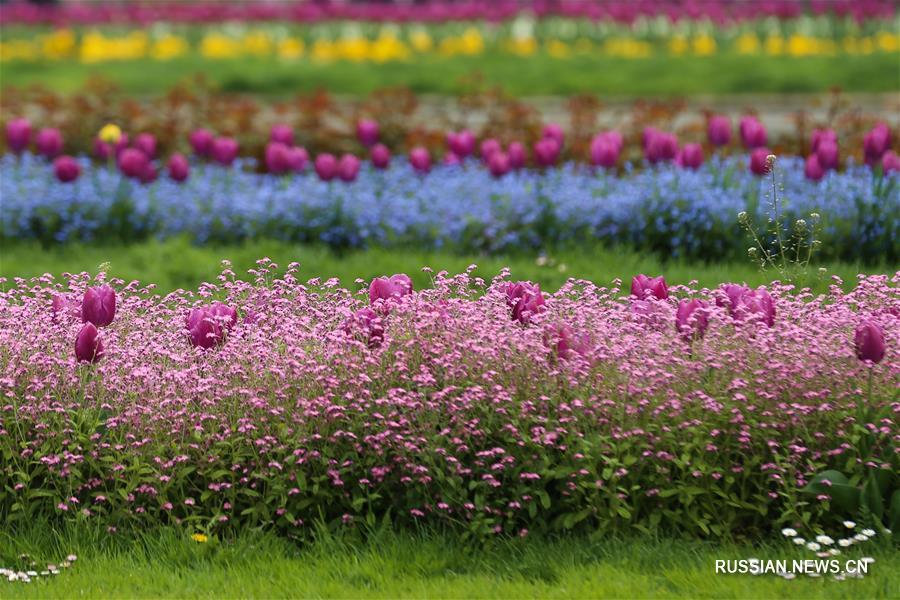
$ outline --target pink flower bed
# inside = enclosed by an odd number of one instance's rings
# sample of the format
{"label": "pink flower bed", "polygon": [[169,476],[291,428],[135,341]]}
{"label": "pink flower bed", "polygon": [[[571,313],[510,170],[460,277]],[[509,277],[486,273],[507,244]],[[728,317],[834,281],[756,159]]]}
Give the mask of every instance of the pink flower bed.
{"label": "pink flower bed", "polygon": [[436,275],[433,289],[415,290],[403,275],[378,279],[357,293],[332,280],[303,282],[296,264],[284,273],[262,260],[254,282],[241,282],[226,269],[217,283],[160,297],[149,287],[80,274],[62,285],[49,277],[19,282],[0,295],[0,479],[0,514],[7,520],[88,518],[113,527],[184,521],[212,529],[258,524],[301,536],[317,519],[339,528],[389,518],[397,524],[442,523],[479,536],[575,528],[601,531],[658,529],[718,537],[771,530],[788,521],[838,519],[826,493],[812,499],[799,491],[817,472],[833,467],[855,475],[873,469],[900,470],[897,391],[900,275],[860,277],[855,289],[816,296],[778,284],[755,290],[732,286],[711,290],[669,285],[657,278],[635,277],[633,295],[574,279],[554,294],[524,282],[514,286],[504,273],[489,282],[470,274]]}

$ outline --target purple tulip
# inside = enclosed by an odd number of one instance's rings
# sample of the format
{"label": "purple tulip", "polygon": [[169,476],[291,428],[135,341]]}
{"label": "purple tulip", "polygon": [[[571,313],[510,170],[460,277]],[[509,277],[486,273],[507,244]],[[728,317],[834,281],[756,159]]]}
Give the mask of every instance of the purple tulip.
{"label": "purple tulip", "polygon": [[152,183],[156,180],[158,176],[158,172],[156,168],[149,160],[144,170],[141,174],[139,178],[141,183],[148,184]]}
{"label": "purple tulip", "polygon": [[711,143],[716,146],[724,146],[730,143],[731,137],[731,124],[729,118],[723,115],[715,115],[710,118],[708,125],[708,138]]}
{"label": "purple tulip", "polygon": [[82,302],[81,313],[83,322],[89,322],[98,327],[108,326],[114,319],[116,311],[116,295],[114,290],[108,284],[96,287],[88,288],[85,293]]}
{"label": "purple tulip", "polygon": [[672,133],[656,132],[649,135],[645,150],[645,157],[650,164],[656,164],[662,162],[668,162],[675,159],[678,151],[678,141],[676,136]]}
{"label": "purple tulip", "polygon": [[561,149],[564,144],[564,133],[562,127],[555,123],[550,123],[545,125],[542,131],[542,138],[555,140]]}
{"label": "purple tulip", "polygon": [[290,170],[289,149],[283,142],[272,141],[267,144],[264,151],[266,167],[269,173],[277,175],[281,175],[286,173]]}
{"label": "purple tulip", "polygon": [[391,156],[390,150],[384,144],[378,143],[371,148],[370,155],[370,159],[374,167],[381,170],[386,169],[389,167]]}
{"label": "purple tulip", "polygon": [[378,123],[372,120],[363,119],[358,122],[356,130],[357,137],[363,146],[370,148],[378,142],[379,134],[379,127]]}
{"label": "purple tulip", "polygon": [[142,133],[137,135],[134,141],[134,147],[142,151],[150,160],[156,157],[157,144],[156,138],[151,134],[147,133]]}
{"label": "purple tulip", "polygon": [[338,161],[332,154],[324,153],[317,156],[314,162],[314,169],[321,180],[326,181],[330,181],[336,177],[338,173]]}
{"label": "purple tulip", "polygon": [[866,164],[873,166],[879,162],[886,151],[890,149],[891,145],[891,132],[887,124],[880,122],[869,132],[864,137],[864,151]]}
{"label": "purple tulip", "polygon": [[298,146],[289,148],[287,152],[287,160],[289,169],[293,172],[298,173],[304,171],[309,160],[309,156],[307,150],[303,147]]}
{"label": "purple tulip", "polygon": [[624,146],[624,139],[622,135],[619,131],[615,130],[610,130],[599,134],[599,138],[600,137],[604,138],[607,142],[612,144],[616,148],[616,152],[620,154]]}
{"label": "purple tulip", "polygon": [[170,178],[177,182],[184,182],[188,178],[190,171],[189,163],[186,157],[179,153],[175,153],[170,158],[167,166]]}
{"label": "purple tulip", "polygon": [[507,150],[507,154],[509,159],[510,167],[515,170],[518,170],[524,167],[527,159],[525,146],[519,142],[515,141],[510,143]]}
{"label": "purple tulip", "polygon": [[696,299],[680,301],[676,312],[676,319],[675,323],[676,331],[686,338],[698,338],[703,336],[708,326],[708,316],[706,310],[708,305],[705,301]]}
{"label": "purple tulip", "polygon": [[404,296],[412,294],[413,288],[411,279],[406,274],[396,274],[390,277],[381,277],[373,279],[370,285],[369,294],[370,304],[374,304],[379,300],[397,300]]}
{"label": "purple tulip", "polygon": [[820,165],[823,169],[828,170],[837,169],[839,162],[839,150],[836,142],[828,139],[824,139],[819,141],[816,149],[814,153],[817,158]]}
{"label": "purple tulip", "polygon": [[480,147],[480,154],[485,163],[493,153],[501,151],[502,147],[499,141],[493,138],[489,138],[482,141]]}
{"label": "purple tulip", "polygon": [[77,180],[81,172],[80,164],[72,157],[67,155],[63,155],[54,160],[53,165],[55,175],[60,182],[67,183]]}
{"label": "purple tulip", "polygon": [[493,177],[499,178],[508,173],[510,169],[510,163],[508,155],[501,151],[497,151],[488,158],[488,168]]}
{"label": "purple tulip", "polygon": [[752,173],[758,176],[762,176],[770,172],[771,166],[767,157],[772,153],[765,147],[752,150],[750,157],[749,168]]}
{"label": "purple tulip", "polygon": [[506,297],[507,303],[512,309],[511,314],[511,318],[518,321],[523,324],[530,322],[530,317],[544,310],[545,304],[539,284],[533,284],[530,282],[518,282],[508,284],[506,291]]}
{"label": "purple tulip", "polygon": [[94,147],[94,152],[97,157],[102,160],[107,160],[114,155],[117,159],[128,146],[129,140],[128,134],[123,133],[118,142],[114,145],[109,144],[98,137],[95,138]]}
{"label": "purple tulip", "polygon": [[882,155],[881,163],[884,175],[893,172],[900,172],[900,157],[896,152],[889,150]]}
{"label": "purple tulip", "polygon": [[340,160],[338,168],[338,172],[340,179],[346,182],[351,182],[355,180],[358,175],[360,168],[360,160],[355,155],[347,153],[343,155]]}
{"label": "purple tulip", "polygon": [[447,136],[447,145],[450,151],[454,153],[459,159],[464,159],[469,156],[474,152],[476,141],[474,134],[467,129],[456,133],[450,132]]}
{"label": "purple tulip", "polygon": [[61,153],[63,146],[63,138],[61,133],[58,129],[52,128],[46,128],[39,131],[35,139],[35,143],[38,153],[49,159],[55,158]]}
{"label": "purple tulip", "polygon": [[77,303],[73,302],[67,297],[63,295],[54,295],[51,306],[52,318],[53,322],[58,322],[62,319],[74,318],[81,321],[81,308]]}
{"label": "purple tulip", "polygon": [[544,138],[534,144],[533,150],[535,158],[535,162],[541,167],[548,167],[552,166],[557,162],[560,152],[560,147],[557,141],[553,138]]}
{"label": "purple tulip", "polygon": [[91,323],[86,323],[82,328],[78,334],[75,343],[75,357],[78,362],[83,362],[96,363],[103,357],[104,353],[103,345],[99,335],[98,329]]}
{"label": "purple tulip", "polygon": [[462,159],[454,153],[452,151],[448,151],[444,156],[442,161],[444,165],[458,165],[462,163]]}
{"label": "purple tulip", "polygon": [[821,165],[818,157],[816,154],[812,154],[807,157],[804,168],[804,173],[807,179],[817,182],[823,178],[825,174],[825,170]]}
{"label": "purple tulip", "polygon": [[208,310],[209,314],[216,319],[219,323],[224,325],[227,330],[231,330],[237,322],[237,311],[233,308],[226,305],[220,302],[216,302],[211,305]]}
{"label": "purple tulip", "polygon": [[211,152],[211,156],[214,161],[223,166],[230,166],[234,161],[238,155],[239,147],[238,143],[235,139],[227,137],[221,137],[215,139],[212,145]]}
{"label": "purple tulip", "polygon": [[592,140],[590,148],[590,161],[592,165],[607,168],[611,168],[615,167],[619,159],[619,152],[614,142],[602,134],[597,136]]}
{"label": "purple tulip", "polygon": [[412,149],[409,153],[409,161],[413,168],[420,173],[429,173],[431,166],[431,159],[428,150],[420,146]]}
{"label": "purple tulip", "polygon": [[732,317],[739,321],[742,317],[752,315],[759,315],[762,321],[770,327],[774,326],[774,321],[776,312],[774,302],[768,292],[762,289],[756,290],[746,289],[737,297],[737,301],[733,305]]}
{"label": "purple tulip", "polygon": [[724,284],[721,288],[725,293],[727,300],[721,298],[717,298],[716,301],[717,306],[723,307],[728,309],[732,315],[740,302],[741,297],[746,293],[752,290],[749,287],[737,284]]}
{"label": "purple tulip", "polygon": [[631,285],[631,295],[643,300],[651,295],[660,300],[666,300],[669,296],[668,291],[664,276],[660,276],[651,278],[643,274],[639,274],[633,277]]}
{"label": "purple tulip", "polygon": [[188,319],[188,326],[189,340],[193,346],[208,349],[218,345],[224,341],[225,333],[220,320],[206,308],[200,308],[191,310]]}
{"label": "purple tulip", "polygon": [[119,167],[123,174],[130,178],[141,178],[146,171],[149,164],[149,159],[141,150],[134,148],[127,148],[121,152],[118,158]]}
{"label": "purple tulip", "polygon": [[703,164],[703,151],[701,145],[696,143],[688,143],[683,146],[676,156],[676,163],[684,168],[696,170]]}
{"label": "purple tulip", "polygon": [[379,346],[383,343],[384,335],[384,329],[382,319],[371,308],[365,307],[358,310],[344,322],[342,329],[345,333],[351,336],[360,338],[366,343],[369,348],[375,348]]}
{"label": "purple tulip", "polygon": [[760,121],[756,117],[750,116],[746,116],[741,119],[739,127],[742,142],[747,149],[759,148],[767,146],[768,140],[767,131]]}
{"label": "purple tulip", "polygon": [[292,147],[294,144],[294,134],[292,129],[290,126],[282,124],[277,124],[272,126],[270,133],[270,142],[282,144],[287,147]]}
{"label": "purple tulip", "polygon": [[8,122],[6,126],[6,136],[7,144],[14,154],[20,154],[29,146],[31,135],[31,126],[29,121],[24,118],[17,118]]}
{"label": "purple tulip", "polygon": [[820,143],[826,141],[832,142],[837,146],[837,136],[833,129],[816,129],[812,132],[811,139],[811,152],[816,153]]}
{"label": "purple tulip", "polygon": [[189,142],[194,152],[198,156],[208,158],[211,156],[213,145],[215,138],[214,134],[210,131],[206,129],[201,128],[193,131],[189,136]]}
{"label": "purple tulip", "polygon": [[663,132],[652,126],[648,126],[643,129],[642,134],[642,148],[645,156],[647,152],[651,141],[658,135]]}
{"label": "purple tulip", "polygon": [[576,332],[572,327],[567,324],[557,324],[548,328],[544,335],[544,342],[556,355],[560,360],[568,360],[577,355],[583,357],[587,357],[590,353],[593,346],[589,332],[584,331]]}
{"label": "purple tulip", "polygon": [[868,361],[877,364],[883,359],[886,351],[886,343],[883,329],[880,325],[873,321],[867,319],[858,325],[855,331],[854,342],[856,354],[859,360]]}

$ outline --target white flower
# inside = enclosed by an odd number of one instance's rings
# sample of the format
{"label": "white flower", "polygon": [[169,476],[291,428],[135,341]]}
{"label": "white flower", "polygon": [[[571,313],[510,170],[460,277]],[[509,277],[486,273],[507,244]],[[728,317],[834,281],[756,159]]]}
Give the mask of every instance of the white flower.
{"label": "white flower", "polygon": [[864,557],[859,560],[864,563],[869,564],[876,562],[874,558],[872,557]]}
{"label": "white flower", "polygon": [[781,532],[783,536],[788,537],[794,537],[797,535],[797,531],[795,529],[791,528],[784,528]]}
{"label": "white flower", "polygon": [[862,529],[861,534],[866,536],[869,537],[873,537],[877,534],[874,530],[870,529]]}
{"label": "white flower", "polygon": [[801,537],[797,537],[792,540],[796,545],[803,545],[805,542],[805,540]]}
{"label": "white flower", "polygon": [[831,548],[828,552],[828,554],[832,556],[836,556],[841,554],[841,550],[837,548]]}
{"label": "white flower", "polygon": [[857,524],[853,521],[849,520],[843,522],[843,524],[846,528],[851,529],[855,528]]}
{"label": "white flower", "polygon": [[833,539],[826,535],[820,535],[816,537],[816,541],[824,545],[830,545],[834,543]]}
{"label": "white flower", "polygon": [[73,562],[77,560],[77,555],[71,554],[66,557],[66,561]]}
{"label": "white flower", "polygon": [[858,533],[860,534],[856,534],[853,538],[855,541],[862,542],[869,540],[868,536],[863,533]]}
{"label": "white flower", "polygon": [[26,574],[27,576],[31,577],[35,577],[39,574],[35,571],[27,571]]}
{"label": "white flower", "polygon": [[838,539],[838,544],[842,547],[848,547],[852,545],[854,540],[850,539],[840,539],[839,541]]}
{"label": "white flower", "polygon": [[782,574],[782,577],[787,580],[795,579],[796,575],[796,574],[788,572]]}
{"label": "white flower", "polygon": [[834,576],[834,580],[837,581],[841,581],[845,580],[845,574],[841,573]]}
{"label": "white flower", "polygon": [[809,577],[813,577],[815,578],[820,577],[820,574],[817,572],[812,571],[807,573],[807,574]]}
{"label": "white flower", "polygon": [[893,532],[889,529],[884,529],[884,533],[888,535],[891,535],[892,533]]}
{"label": "white flower", "polygon": [[818,551],[821,547],[819,543],[814,542],[810,542],[806,544],[807,549],[811,550],[812,551]]}

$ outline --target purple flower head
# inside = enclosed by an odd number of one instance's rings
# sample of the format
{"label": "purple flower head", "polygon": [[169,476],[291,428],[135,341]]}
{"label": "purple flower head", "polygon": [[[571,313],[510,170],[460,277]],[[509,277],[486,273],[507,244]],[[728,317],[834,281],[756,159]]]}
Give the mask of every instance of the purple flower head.
{"label": "purple flower head", "polygon": [[75,357],[78,362],[85,362],[94,363],[100,360],[104,354],[103,344],[100,338],[98,330],[93,323],[85,323],[77,335],[75,343]]}
{"label": "purple flower head", "polygon": [[900,172],[900,156],[892,150],[889,150],[884,153],[881,160],[881,164],[884,174],[888,174],[894,172]]}
{"label": "purple flower head", "polygon": [[880,122],[869,132],[864,137],[864,152],[866,164],[872,166],[878,163],[881,159],[885,152],[891,148],[891,131],[887,124]]}
{"label": "purple flower head", "polygon": [[294,134],[292,129],[290,126],[283,124],[277,124],[272,126],[270,133],[270,142],[279,143],[287,147],[292,147],[294,144]]}
{"label": "purple flower head", "polygon": [[431,166],[431,159],[428,150],[423,147],[416,147],[409,151],[409,162],[418,173],[429,173]]}
{"label": "purple flower head", "polygon": [[820,143],[824,141],[829,141],[837,145],[837,136],[834,130],[826,128],[827,129],[816,129],[812,132],[811,139],[811,152],[816,153]]}
{"label": "purple flower head", "polygon": [[265,161],[268,172],[277,175],[282,175],[286,173],[290,170],[290,165],[289,148],[282,142],[272,141],[267,144],[265,148]]}
{"label": "purple flower head", "polygon": [[190,170],[189,162],[185,156],[179,153],[175,153],[170,158],[167,165],[169,176],[172,180],[180,183],[186,181],[189,176]]}
{"label": "purple flower head", "polygon": [[488,158],[488,166],[489,170],[493,176],[498,178],[503,176],[510,171],[510,163],[508,155],[501,151],[497,151]]}
{"label": "purple flower head", "polygon": [[680,301],[676,312],[675,329],[683,336],[687,338],[698,338],[703,336],[708,327],[708,315],[706,309],[708,305],[705,301],[696,299]]}
{"label": "purple flower head", "polygon": [[391,156],[390,150],[383,144],[378,143],[373,146],[370,152],[370,158],[374,167],[381,170],[387,169],[390,164]]}
{"label": "purple flower head", "polygon": [[378,123],[372,120],[363,119],[358,122],[356,130],[357,136],[362,145],[368,148],[372,147],[378,141],[379,135],[379,127]]}
{"label": "purple flower head", "polygon": [[67,183],[77,180],[81,172],[80,164],[72,157],[67,155],[63,155],[55,159],[53,165],[55,175],[60,182]]}
{"label": "purple flower head", "polygon": [[29,121],[24,118],[17,118],[8,122],[6,126],[6,136],[7,144],[14,154],[20,154],[29,146],[31,135],[31,126]]}
{"label": "purple flower head", "polygon": [[450,132],[447,136],[447,146],[451,152],[460,158],[463,159],[469,156],[474,152],[476,141],[474,134],[467,129],[456,133]]}
{"label": "purple flower head", "polygon": [[768,138],[766,129],[756,117],[750,116],[745,116],[740,121],[739,129],[742,142],[747,149],[751,149],[765,147],[768,142]]}
{"label": "purple flower head", "polygon": [[345,154],[341,157],[338,168],[338,171],[340,179],[346,182],[351,182],[355,180],[358,175],[360,168],[360,161],[354,154]]}
{"label": "purple flower head", "polygon": [[330,181],[336,177],[338,173],[338,162],[334,155],[328,153],[318,154],[314,162],[314,168],[319,178],[324,181]]}
{"label": "purple flower head", "polygon": [[710,118],[708,125],[708,138],[711,144],[718,146],[724,146],[730,143],[731,137],[731,123],[728,117],[723,115],[715,115]]}
{"label": "purple flower head", "polygon": [[589,332],[583,331],[576,332],[572,327],[567,324],[557,324],[548,328],[544,334],[544,342],[555,354],[560,360],[569,360],[576,356],[588,357],[593,346]]}
{"label": "purple flower head", "polygon": [[61,153],[63,146],[63,138],[61,132],[55,128],[46,128],[40,130],[37,135],[35,141],[37,152],[48,159],[54,158]]}
{"label": "purple flower head", "polygon": [[544,310],[545,304],[543,296],[539,285],[526,281],[507,284],[506,297],[507,303],[512,309],[511,314],[511,318],[523,324],[530,322],[530,317]]}
{"label": "purple flower head", "polygon": [[763,147],[764,148],[755,148],[750,154],[749,168],[752,173],[758,176],[766,175],[771,170],[771,165],[769,162],[768,157],[771,153],[768,149]]}
{"label": "purple flower head", "polygon": [[493,138],[487,138],[480,143],[480,154],[485,163],[493,153],[501,151],[502,147],[499,141]]}
{"label": "purple flower head", "polygon": [[215,139],[214,133],[206,129],[201,128],[193,131],[189,136],[189,142],[195,154],[201,157],[208,158],[211,156],[213,144]]}
{"label": "purple flower head", "polygon": [[660,300],[666,300],[669,296],[667,286],[664,276],[660,276],[651,278],[643,274],[639,274],[633,277],[631,285],[631,295],[639,299],[644,299],[652,296]]}
{"label": "purple flower head", "polygon": [[116,311],[116,293],[108,284],[96,287],[88,288],[84,295],[82,303],[81,313],[83,321],[92,323],[99,328],[111,324],[115,317]]}
{"label": "purple flower head", "polygon": [[564,144],[564,133],[562,127],[555,123],[550,123],[545,125],[542,131],[542,138],[555,140],[561,149]]}
{"label": "purple flower head", "polygon": [[654,164],[671,161],[675,159],[678,151],[678,141],[676,136],[672,133],[658,132],[650,134],[645,150],[645,157],[649,163]]}
{"label": "purple flower head", "polygon": [[81,321],[81,308],[76,302],[72,302],[69,298],[64,295],[54,295],[51,306],[52,322],[59,322],[64,319],[73,318]]}
{"label": "purple flower head", "polygon": [[761,289],[757,290],[748,290],[739,295],[737,303],[734,307],[733,315],[736,320],[739,320],[745,316],[757,315],[760,319],[770,327],[774,326],[774,321],[776,312],[774,302],[772,298],[767,291]]}
{"label": "purple flower head", "polygon": [[374,304],[379,300],[398,300],[404,296],[411,295],[413,291],[413,285],[411,279],[405,274],[396,274],[389,277],[381,277],[373,279],[369,288],[369,294],[370,304]]}
{"label": "purple flower head", "polygon": [[824,139],[819,141],[815,154],[821,167],[826,170],[830,170],[837,169],[839,162],[839,148],[835,140]]}
{"label": "purple flower head", "polygon": [[560,147],[558,142],[553,138],[545,138],[535,143],[533,150],[536,164],[541,167],[549,167],[554,165],[558,160],[560,152]]}
{"label": "purple flower head", "polygon": [[225,332],[220,320],[209,310],[205,308],[200,308],[191,310],[188,319],[188,331],[190,343],[195,347],[208,349],[223,343],[225,336]]}
{"label": "purple flower head", "polygon": [[681,167],[694,170],[699,169],[702,164],[704,159],[701,145],[696,143],[689,143],[684,145],[682,149],[678,153],[676,157],[676,163]]}
{"label": "purple flower head", "polygon": [[237,157],[239,149],[238,143],[235,139],[228,137],[221,137],[215,139],[212,145],[211,152],[211,156],[214,161],[223,166],[230,166]]}
{"label": "purple flower head", "polygon": [[806,158],[804,169],[804,173],[806,178],[812,181],[819,181],[825,176],[825,170],[821,165],[818,157],[816,154],[812,154]]}
{"label": "purple flower head", "polygon": [[137,135],[134,141],[134,147],[142,151],[150,160],[156,157],[157,144],[156,138],[151,134],[147,133],[142,133]]}
{"label": "purple flower head", "polygon": [[613,141],[612,141],[601,133],[592,140],[590,148],[590,161],[592,165],[607,168],[611,168],[615,167],[619,159],[619,152]]}
{"label": "purple flower head", "polygon": [[141,150],[134,148],[126,148],[118,155],[118,164],[119,168],[123,174],[130,178],[141,178],[146,171],[149,164],[149,159]]}
{"label": "purple flower head", "polygon": [[886,344],[884,332],[881,326],[871,319],[866,319],[856,327],[854,338],[854,343],[856,354],[859,360],[864,361],[870,361],[876,364],[880,362],[884,357],[886,350]]}
{"label": "purple flower head", "polygon": [[309,160],[309,156],[307,150],[303,147],[290,147],[287,152],[287,160],[289,169],[293,172],[298,173],[304,171]]}
{"label": "purple flower head", "polygon": [[527,156],[525,147],[521,142],[513,141],[508,145],[507,153],[511,169],[516,170],[524,168],[527,160]]}

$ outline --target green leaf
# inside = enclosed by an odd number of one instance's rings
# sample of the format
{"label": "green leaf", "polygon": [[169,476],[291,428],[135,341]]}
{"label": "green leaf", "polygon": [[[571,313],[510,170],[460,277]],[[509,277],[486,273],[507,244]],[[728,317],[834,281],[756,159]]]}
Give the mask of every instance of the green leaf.
{"label": "green leaf", "polygon": [[894,533],[894,535],[900,535],[900,490],[896,490],[891,497],[889,511],[889,524],[890,528]]}
{"label": "green leaf", "polygon": [[867,480],[861,492],[861,504],[867,506],[871,513],[876,516],[880,521],[884,513],[884,506],[882,496],[874,472],[870,472]]}

